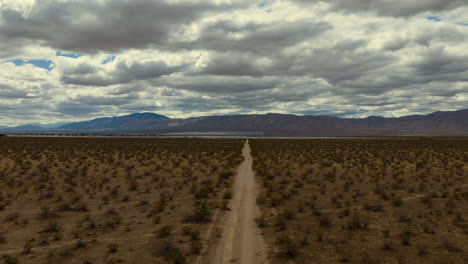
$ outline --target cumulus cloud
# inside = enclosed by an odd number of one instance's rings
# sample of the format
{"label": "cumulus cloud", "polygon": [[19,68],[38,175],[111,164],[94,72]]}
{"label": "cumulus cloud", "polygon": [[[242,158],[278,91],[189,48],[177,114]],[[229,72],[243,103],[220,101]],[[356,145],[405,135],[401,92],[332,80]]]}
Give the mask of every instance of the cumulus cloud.
{"label": "cumulus cloud", "polygon": [[114,68],[107,70],[106,67],[93,66],[88,64],[79,64],[75,67],[66,69],[60,80],[65,84],[69,84],[91,86],[107,86],[115,84],[124,84],[136,80],[143,80],[157,78],[165,75],[169,75],[175,72],[182,70],[184,66],[171,67],[160,61],[154,61],[143,63],[136,63],[129,65],[122,61],[117,63],[116,63]]}
{"label": "cumulus cloud", "polygon": [[[270,0],[266,1],[228,0],[106,0],[90,1],[60,0],[0,0],[0,125],[10,125],[40,121],[46,123],[77,120],[145,111],[152,111],[174,117],[185,117],[218,114],[261,113],[275,112],[305,114],[329,114],[339,116],[358,117],[372,115],[398,116],[464,108],[468,105],[468,53],[466,49],[468,14],[467,1],[359,0]],[[50,61],[55,66],[50,71],[36,66],[42,61]],[[26,61],[37,62],[16,65],[10,61]],[[438,22],[426,18],[432,16],[440,18]]]}

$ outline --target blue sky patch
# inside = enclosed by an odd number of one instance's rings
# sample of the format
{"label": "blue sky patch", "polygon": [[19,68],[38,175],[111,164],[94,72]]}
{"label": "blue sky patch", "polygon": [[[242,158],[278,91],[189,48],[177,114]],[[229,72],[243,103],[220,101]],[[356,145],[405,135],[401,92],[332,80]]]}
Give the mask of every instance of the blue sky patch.
{"label": "blue sky patch", "polygon": [[76,58],[74,59],[84,56],[84,54],[80,53],[74,53],[70,52],[72,53],[66,52],[56,51],[56,56],[60,56],[72,58]]}
{"label": "blue sky patch", "polygon": [[11,62],[15,64],[17,66],[22,66],[26,64],[30,64],[36,67],[42,68],[47,70],[50,71],[54,69],[55,65],[51,60],[38,59],[36,60],[30,60],[16,59],[14,60],[9,60],[6,62]]}
{"label": "blue sky patch", "polygon": [[270,13],[272,12],[272,5],[273,1],[271,0],[267,1],[264,1],[256,5],[257,8],[260,9],[264,10],[265,12]]}
{"label": "blue sky patch", "polygon": [[439,22],[443,20],[439,17],[435,16],[430,16],[426,18],[428,19],[426,20],[434,21],[435,22]]}
{"label": "blue sky patch", "polygon": [[106,64],[114,61],[116,57],[117,56],[111,55],[113,56],[109,56],[101,62],[103,63],[101,64]]}

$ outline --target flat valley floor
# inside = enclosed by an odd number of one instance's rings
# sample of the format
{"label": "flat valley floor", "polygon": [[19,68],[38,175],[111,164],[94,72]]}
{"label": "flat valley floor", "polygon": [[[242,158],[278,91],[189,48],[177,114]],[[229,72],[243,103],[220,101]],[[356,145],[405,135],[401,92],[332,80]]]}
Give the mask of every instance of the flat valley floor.
{"label": "flat valley floor", "polygon": [[5,263],[194,263],[198,264],[253,263],[433,263],[468,264],[468,141],[456,138],[406,139],[262,139],[101,138],[5,137],[0,139],[0,255]]}

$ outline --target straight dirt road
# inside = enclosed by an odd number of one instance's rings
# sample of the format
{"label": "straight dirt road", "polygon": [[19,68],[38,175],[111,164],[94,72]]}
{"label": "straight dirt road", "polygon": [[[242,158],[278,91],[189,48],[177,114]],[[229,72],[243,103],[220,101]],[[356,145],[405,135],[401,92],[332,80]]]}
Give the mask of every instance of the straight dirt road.
{"label": "straight dirt road", "polygon": [[243,155],[245,159],[240,166],[234,181],[233,196],[230,206],[231,210],[228,215],[223,230],[222,236],[211,263],[216,264],[238,263],[243,264],[258,264],[267,263],[266,250],[266,246],[260,231],[254,220],[260,213],[260,211],[256,203],[256,190],[255,178],[252,166],[253,162],[249,142],[247,140],[243,149]]}

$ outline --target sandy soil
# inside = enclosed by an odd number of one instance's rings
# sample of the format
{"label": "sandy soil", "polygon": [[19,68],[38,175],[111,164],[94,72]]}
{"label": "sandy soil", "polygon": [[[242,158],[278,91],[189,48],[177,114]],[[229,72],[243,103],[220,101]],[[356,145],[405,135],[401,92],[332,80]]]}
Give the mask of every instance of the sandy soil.
{"label": "sandy soil", "polygon": [[254,220],[260,213],[260,211],[256,203],[256,193],[257,193],[254,174],[252,167],[252,159],[250,146],[247,140],[243,150],[244,161],[240,166],[234,182],[233,198],[230,205],[231,210],[228,215],[226,220],[221,239],[212,258],[211,263],[216,264],[232,263],[255,264],[267,263],[266,248],[261,232],[257,227]]}

